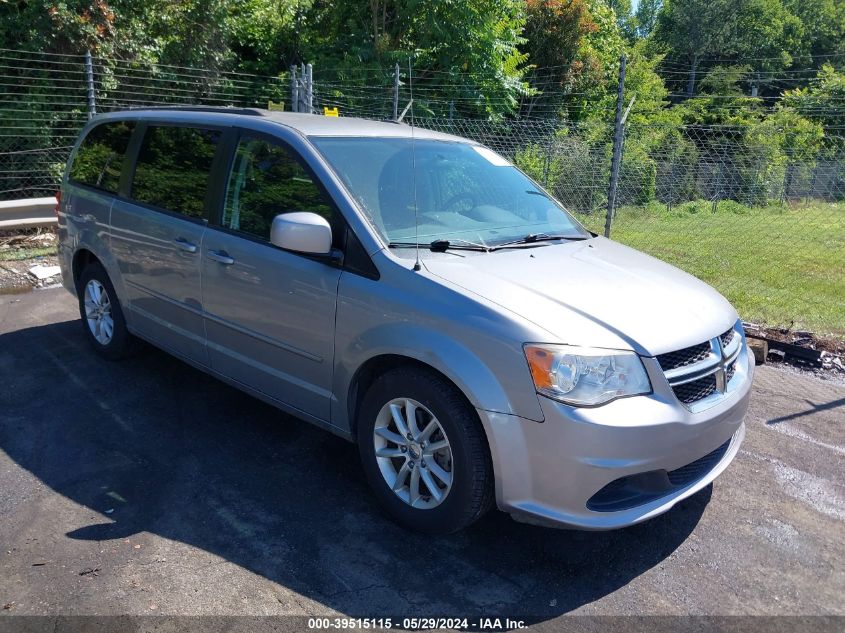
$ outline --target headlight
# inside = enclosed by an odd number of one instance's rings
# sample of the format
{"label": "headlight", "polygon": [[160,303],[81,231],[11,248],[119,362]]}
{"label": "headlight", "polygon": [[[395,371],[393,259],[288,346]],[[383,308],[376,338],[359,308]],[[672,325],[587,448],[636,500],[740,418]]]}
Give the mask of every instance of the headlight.
{"label": "headlight", "polygon": [[605,403],[619,397],[651,393],[651,385],[641,360],[634,352],[553,345],[525,344],[524,349],[537,392],[565,403],[577,406],[593,406]]}

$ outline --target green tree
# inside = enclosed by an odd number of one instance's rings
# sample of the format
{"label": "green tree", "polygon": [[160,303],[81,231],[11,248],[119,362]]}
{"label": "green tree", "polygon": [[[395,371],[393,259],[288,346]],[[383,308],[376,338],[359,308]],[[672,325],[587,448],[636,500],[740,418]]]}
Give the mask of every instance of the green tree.
{"label": "green tree", "polygon": [[803,27],[804,35],[801,42],[800,57],[810,57],[824,61],[825,57],[839,55],[845,53],[845,3],[840,0],[784,0],[784,6],[799,19]]}
{"label": "green tree", "polygon": [[32,0],[27,2],[0,1],[0,47],[20,49],[28,51],[67,54],[80,54],[87,50],[104,56],[117,55],[124,57],[138,56],[151,43],[145,29],[152,2],[133,2],[129,0],[66,0],[59,2],[52,0]]}
{"label": "green tree", "polygon": [[648,37],[654,29],[658,16],[663,4],[662,0],[640,0],[637,6],[635,15],[636,21],[636,33],[641,38]]}
{"label": "green tree", "polygon": [[800,20],[787,10],[781,0],[666,0],[657,20],[653,34],[653,39],[658,48],[666,53],[669,60],[690,65],[686,92],[688,97],[695,95],[697,73],[704,58],[714,58],[727,62],[734,60],[755,60],[754,71],[784,69],[792,64],[792,54],[800,48],[803,29]]}
{"label": "green tree", "polygon": [[631,0],[607,0],[607,4],[614,12],[620,30],[628,39],[633,39],[636,35],[636,17],[632,9],[632,4]]}
{"label": "green tree", "polygon": [[524,43],[522,33],[525,22],[524,3],[520,0],[505,0],[493,3],[483,0],[446,1],[438,0],[373,0],[368,3],[336,3],[325,1],[315,2],[307,17],[309,34],[303,44],[303,54],[322,67],[335,69],[338,79],[344,82],[372,84],[374,77],[386,77],[392,74],[394,63],[399,62],[404,70],[410,57],[418,73],[415,84],[419,89],[417,105],[431,108],[453,101],[458,113],[483,113],[494,115],[512,111],[518,106],[518,97],[528,91],[524,79],[526,55],[519,47]]}
{"label": "green tree", "polygon": [[654,41],[667,55],[669,59],[688,63],[690,68],[686,91],[689,97],[694,95],[696,83],[696,75],[702,60],[706,56],[721,53],[732,40],[734,33],[734,22],[741,0],[666,0],[657,18],[653,34]]}
{"label": "green tree", "polygon": [[583,37],[577,57],[584,66],[574,90],[578,97],[573,102],[574,107],[570,109],[572,118],[606,118],[605,105],[608,99],[615,100],[620,58],[626,47],[626,43],[618,24],[614,11],[602,0],[588,0],[591,16],[597,27]]}
{"label": "green tree", "polygon": [[814,82],[807,87],[790,90],[784,93],[782,105],[811,120],[819,122],[828,130],[841,127],[843,123],[843,103],[845,103],[845,74],[836,71],[832,65],[826,63],[819,71]]}
{"label": "green tree", "polygon": [[524,100],[522,109],[524,114],[531,116],[536,109],[553,107],[578,80],[584,69],[584,61],[578,58],[584,37],[598,30],[585,0],[526,0],[527,18],[524,33],[525,41],[521,49],[527,54],[530,69],[526,77],[534,89],[534,93]]}
{"label": "green tree", "polygon": [[311,0],[243,0],[232,4],[228,17],[230,45],[239,69],[258,74],[274,75],[294,64],[304,61],[301,54],[301,32],[309,27],[306,18],[312,5]]}

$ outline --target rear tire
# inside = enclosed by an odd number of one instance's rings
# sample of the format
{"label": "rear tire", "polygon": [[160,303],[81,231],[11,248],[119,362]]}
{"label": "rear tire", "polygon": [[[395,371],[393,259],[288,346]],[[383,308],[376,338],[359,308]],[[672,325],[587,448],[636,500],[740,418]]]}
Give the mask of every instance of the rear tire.
{"label": "rear tire", "polygon": [[392,518],[407,529],[430,534],[445,534],[463,529],[484,515],[493,505],[493,471],[486,438],[475,411],[453,384],[435,372],[403,366],[379,376],[365,394],[358,412],[357,435],[359,452],[367,479],[381,505]]}
{"label": "rear tire", "polygon": [[87,265],[80,276],[78,290],[79,310],[86,337],[96,352],[108,360],[116,360],[127,357],[137,350],[139,342],[128,331],[123,313],[113,286],[104,268],[97,261]]}

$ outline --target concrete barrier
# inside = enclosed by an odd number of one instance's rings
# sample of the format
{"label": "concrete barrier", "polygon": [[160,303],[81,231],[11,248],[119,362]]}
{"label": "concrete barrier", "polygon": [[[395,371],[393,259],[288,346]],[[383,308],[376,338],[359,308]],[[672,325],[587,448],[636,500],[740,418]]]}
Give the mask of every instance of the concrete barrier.
{"label": "concrete barrier", "polygon": [[57,202],[55,197],[47,197],[5,201],[0,201],[0,230],[6,230],[55,225],[57,221],[55,210]]}

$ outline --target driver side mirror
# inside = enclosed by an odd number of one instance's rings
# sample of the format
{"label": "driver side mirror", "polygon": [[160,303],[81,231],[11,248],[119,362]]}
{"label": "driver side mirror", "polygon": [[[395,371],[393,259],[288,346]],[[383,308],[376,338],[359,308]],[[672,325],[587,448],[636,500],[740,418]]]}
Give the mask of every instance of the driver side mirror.
{"label": "driver side mirror", "polygon": [[288,250],[296,252],[319,255],[327,255],[331,253],[332,235],[331,228],[327,220],[318,214],[311,212],[290,212],[277,215],[272,221],[270,240],[273,245]]}

